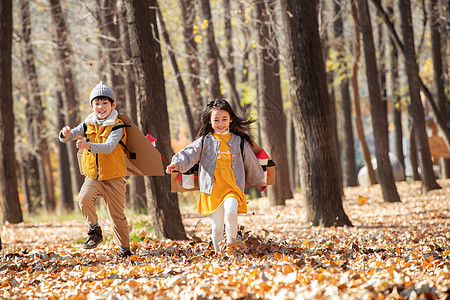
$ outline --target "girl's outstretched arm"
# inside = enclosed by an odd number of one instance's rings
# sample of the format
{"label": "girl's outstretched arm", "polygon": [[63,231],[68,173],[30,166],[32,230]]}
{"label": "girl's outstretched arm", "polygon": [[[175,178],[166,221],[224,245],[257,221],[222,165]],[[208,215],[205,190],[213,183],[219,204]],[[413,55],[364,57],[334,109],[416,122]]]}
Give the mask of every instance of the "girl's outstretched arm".
{"label": "girl's outstretched arm", "polygon": [[166,172],[167,174],[171,174],[173,170],[174,171],[177,170],[177,166],[174,164],[172,163],[166,167]]}

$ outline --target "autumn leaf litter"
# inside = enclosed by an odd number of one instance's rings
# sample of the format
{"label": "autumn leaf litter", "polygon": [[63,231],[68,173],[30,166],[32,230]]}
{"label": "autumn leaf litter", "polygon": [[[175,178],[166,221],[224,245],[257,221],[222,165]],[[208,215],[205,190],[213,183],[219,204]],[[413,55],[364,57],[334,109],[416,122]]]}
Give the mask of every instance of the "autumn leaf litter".
{"label": "autumn leaf litter", "polygon": [[[251,200],[249,214],[239,217],[240,228],[238,243],[223,248],[223,253],[215,255],[209,241],[210,222],[189,209],[183,209],[183,220],[190,239],[186,241],[157,240],[143,230],[144,241],[132,242],[133,256],[127,260],[118,259],[116,249],[111,240],[111,228],[108,220],[102,220],[107,241],[94,250],[83,250],[80,241],[86,234],[86,226],[80,221],[70,221],[32,224],[4,225],[2,235],[4,249],[0,252],[0,298],[13,299],[31,298],[70,299],[134,299],[138,298],[177,299],[274,299],[448,299],[450,295],[450,233],[448,229],[450,221],[450,180],[441,180],[442,190],[431,191],[423,196],[420,192],[420,182],[396,184],[403,203],[383,203],[380,186],[345,188],[344,209],[355,227],[322,228],[309,226],[306,222],[300,195],[288,201],[286,207],[267,207],[265,199]],[[148,216],[132,216],[133,222],[142,219],[148,221]]]}

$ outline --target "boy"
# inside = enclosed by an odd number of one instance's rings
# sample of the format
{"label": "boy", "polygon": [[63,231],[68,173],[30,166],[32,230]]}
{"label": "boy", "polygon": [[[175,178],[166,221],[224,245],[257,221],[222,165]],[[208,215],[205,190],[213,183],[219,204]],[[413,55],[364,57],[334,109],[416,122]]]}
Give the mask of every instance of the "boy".
{"label": "boy", "polygon": [[78,196],[78,201],[82,214],[89,226],[88,239],[82,248],[89,249],[96,248],[103,240],[102,231],[98,223],[98,219],[95,209],[96,199],[103,198],[113,225],[113,238],[120,247],[120,258],[126,258],[132,255],[129,245],[129,230],[127,220],[124,213],[124,207],[126,187],[125,177],[127,172],[125,152],[119,142],[126,143],[126,132],[120,125],[124,123],[117,117],[118,113],[115,109],[117,104],[113,90],[101,81],[91,92],[89,97],[92,113],[86,118],[85,122],[72,129],[68,126],[63,127],[59,135],[60,141],[65,143],[72,140],[77,139],[76,145],[77,149],[84,149],[82,164],[83,171],[86,177]]}

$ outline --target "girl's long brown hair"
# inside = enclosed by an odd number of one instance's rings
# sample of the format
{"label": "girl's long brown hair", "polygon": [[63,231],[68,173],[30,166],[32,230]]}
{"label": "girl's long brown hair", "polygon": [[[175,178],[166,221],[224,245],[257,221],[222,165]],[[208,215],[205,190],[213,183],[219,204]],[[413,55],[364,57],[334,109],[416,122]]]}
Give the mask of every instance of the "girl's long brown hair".
{"label": "girl's long brown hair", "polygon": [[206,108],[203,112],[201,118],[201,127],[197,135],[197,139],[198,138],[209,133],[215,132],[210,123],[211,113],[213,109],[220,110],[224,110],[228,112],[230,116],[231,121],[229,131],[243,138],[251,145],[253,145],[252,138],[249,132],[248,126],[252,123],[256,121],[245,117],[241,117],[237,116],[230,105],[226,100],[220,99],[214,99],[207,104]]}

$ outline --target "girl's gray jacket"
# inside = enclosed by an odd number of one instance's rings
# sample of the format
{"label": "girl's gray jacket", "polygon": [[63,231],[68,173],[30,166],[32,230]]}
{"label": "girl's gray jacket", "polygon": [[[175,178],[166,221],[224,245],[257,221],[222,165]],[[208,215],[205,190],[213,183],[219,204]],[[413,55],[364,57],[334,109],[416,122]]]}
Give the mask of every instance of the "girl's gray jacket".
{"label": "girl's gray jacket", "polygon": [[[220,141],[215,139],[213,135],[210,133],[205,136],[202,146],[202,138],[199,138],[173,156],[171,163],[177,165],[177,170],[182,173],[186,172],[197,163],[199,163],[199,168],[198,175],[200,192],[211,194],[214,182],[214,178],[215,164],[219,149]],[[241,137],[231,133],[231,138],[228,144],[230,150],[232,170],[238,186],[244,193],[245,183],[246,179],[251,186],[259,186],[265,184],[263,171],[259,161],[246,141],[244,144],[243,155],[241,155],[240,143]]]}

